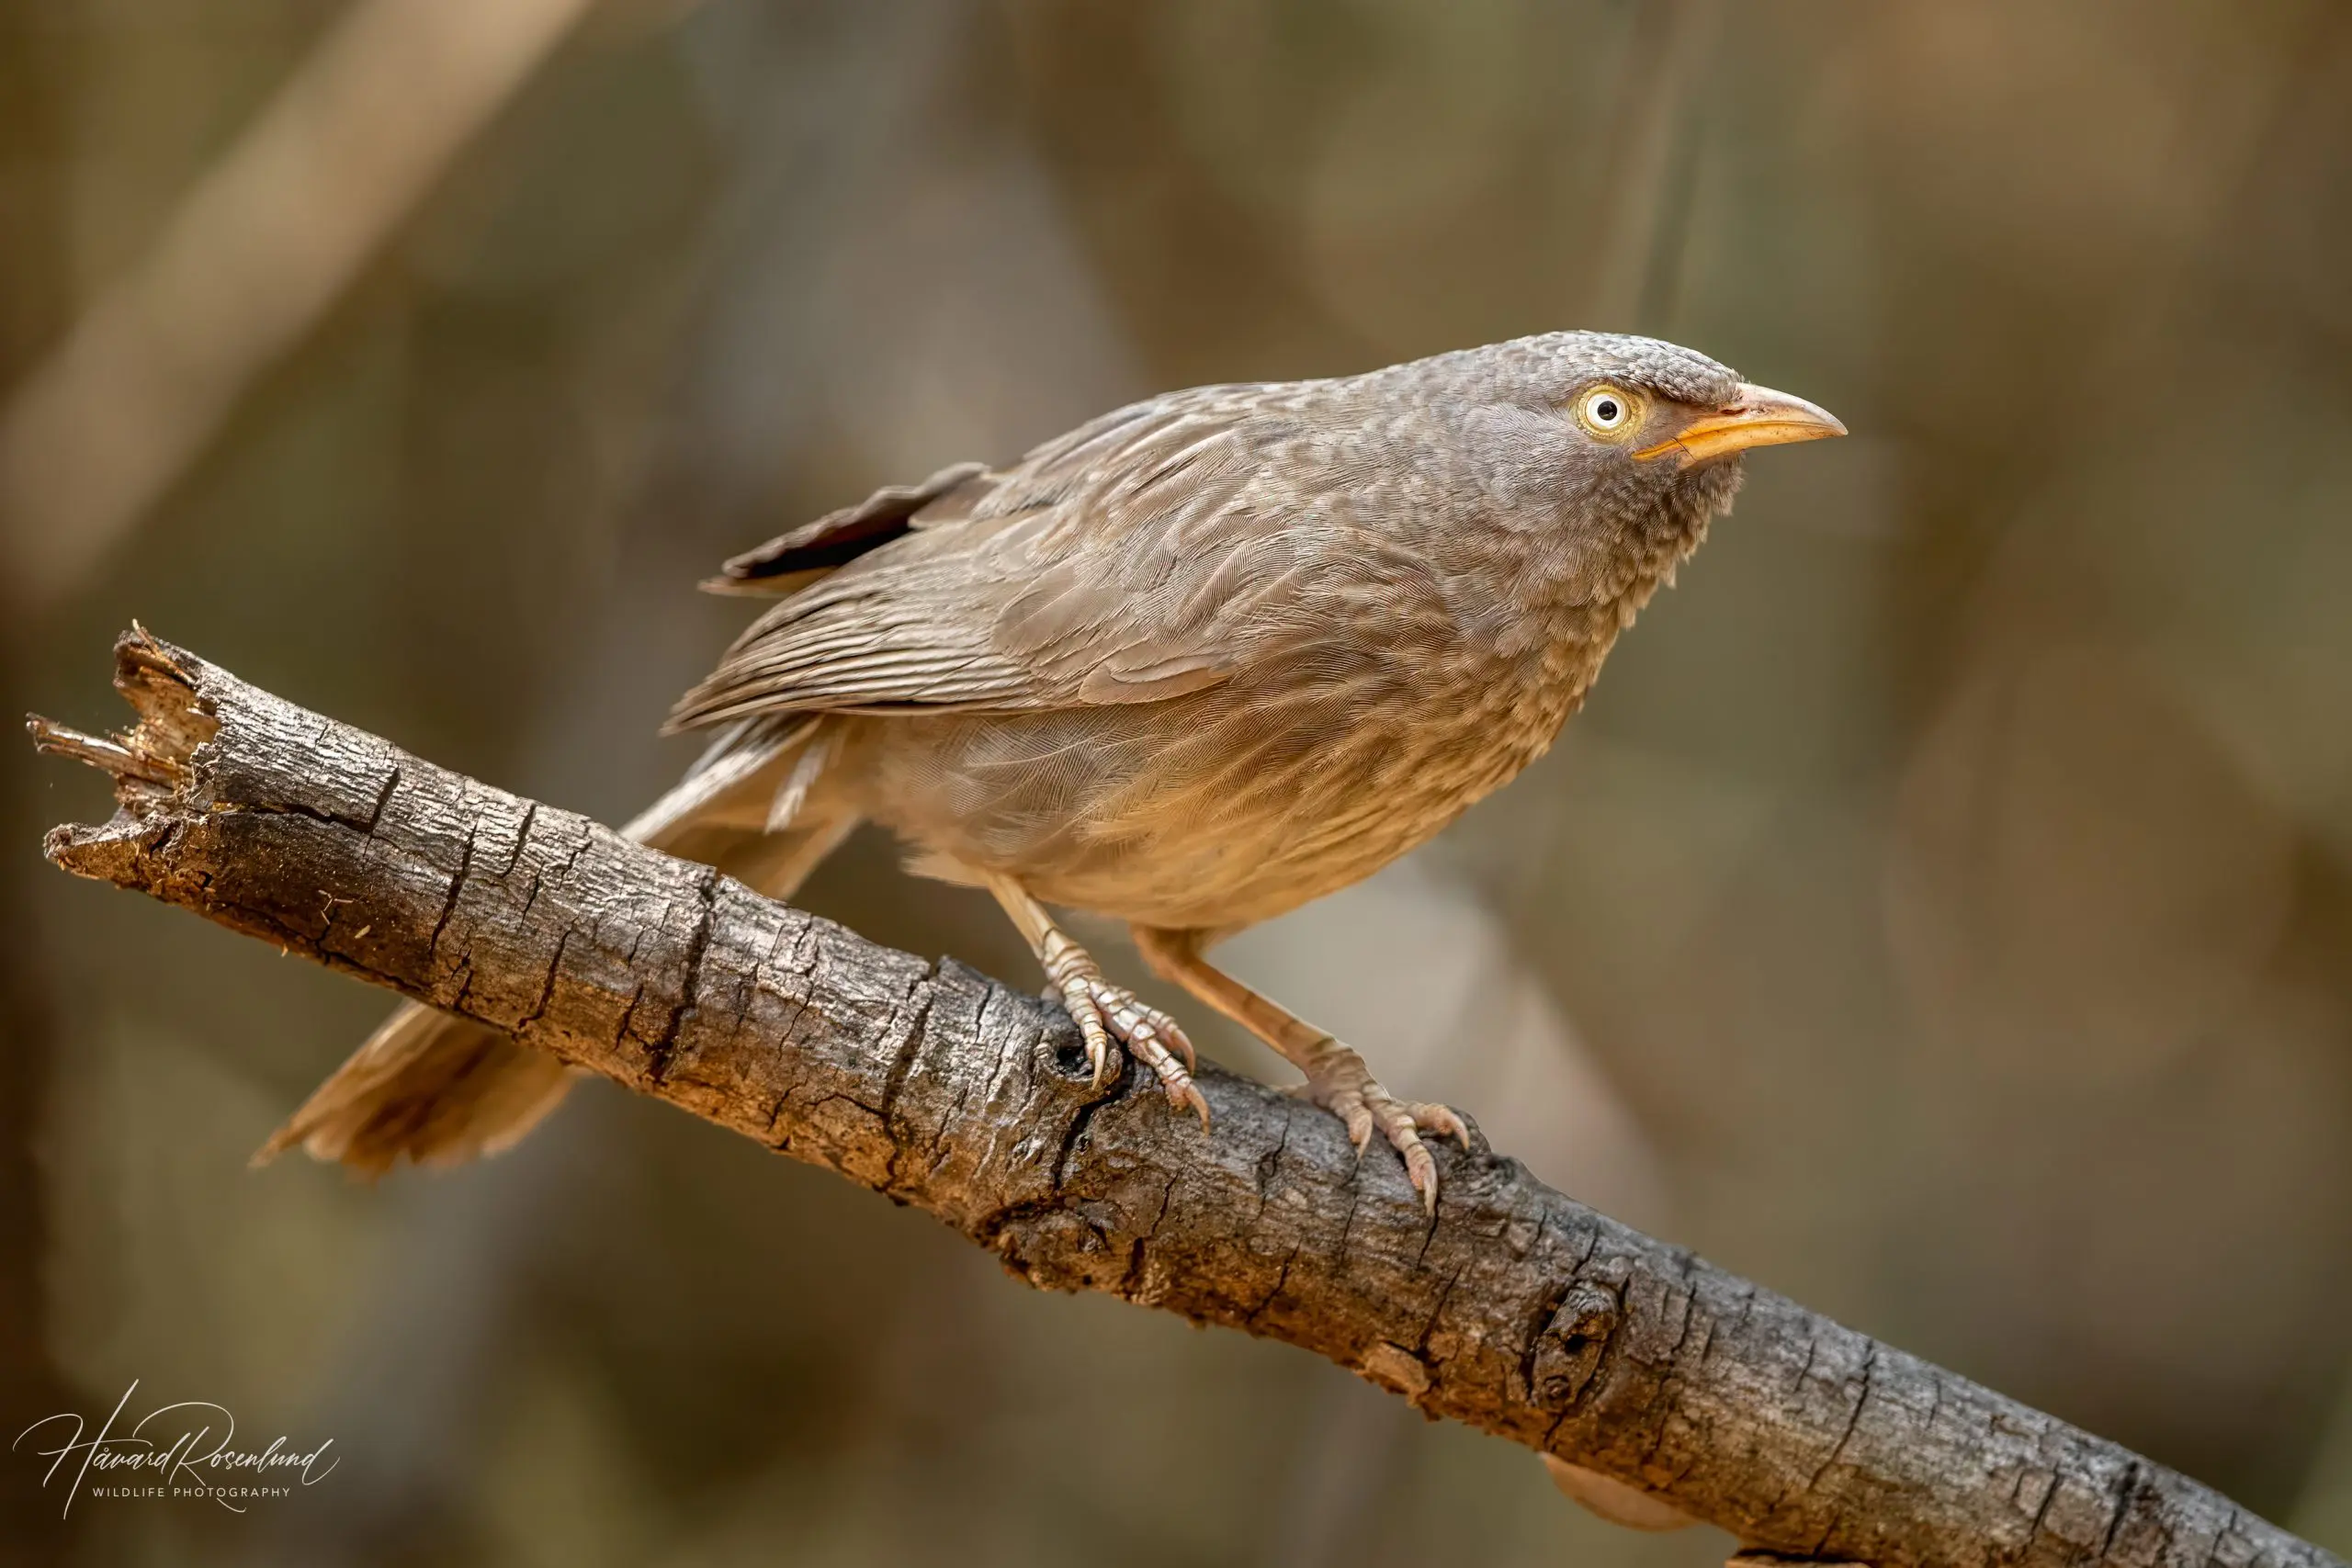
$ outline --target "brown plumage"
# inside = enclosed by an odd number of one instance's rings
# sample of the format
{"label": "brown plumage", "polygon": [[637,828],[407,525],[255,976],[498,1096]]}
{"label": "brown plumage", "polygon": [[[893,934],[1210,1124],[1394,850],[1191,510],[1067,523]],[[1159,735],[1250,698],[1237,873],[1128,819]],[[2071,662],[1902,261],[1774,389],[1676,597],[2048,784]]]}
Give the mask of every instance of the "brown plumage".
{"label": "brown plumage", "polygon": [[[1647,339],[1558,333],[1333,380],[1200,388],[1116,410],[997,470],[967,463],[876,495],[729,561],[714,588],[781,596],[676,708],[673,728],[718,728],[718,739],[684,783],[628,829],[650,843],[718,863],[782,897],[860,820],[896,831],[921,873],[989,887],[1025,933],[1082,1030],[1101,1077],[1114,1035],[1158,1074],[1170,1100],[1205,1114],[1181,1027],[1109,982],[1042,908],[1054,903],[1126,919],[1151,966],[1250,1028],[1306,1071],[1308,1095],[1344,1117],[1359,1144],[1384,1133],[1432,1203],[1436,1168],[1420,1132],[1467,1134],[1445,1107],[1396,1100],[1344,1046],[1211,967],[1201,953],[1215,940],[1362,878],[1425,840],[1540,754],[1581,701],[1615,637],[1732,501],[1745,447],[1843,433],[1812,404],[1750,386],[1703,355]],[[511,1143],[555,1101],[561,1083],[540,1060],[466,1023],[404,1010],[272,1140],[366,1167],[465,1157]]]}

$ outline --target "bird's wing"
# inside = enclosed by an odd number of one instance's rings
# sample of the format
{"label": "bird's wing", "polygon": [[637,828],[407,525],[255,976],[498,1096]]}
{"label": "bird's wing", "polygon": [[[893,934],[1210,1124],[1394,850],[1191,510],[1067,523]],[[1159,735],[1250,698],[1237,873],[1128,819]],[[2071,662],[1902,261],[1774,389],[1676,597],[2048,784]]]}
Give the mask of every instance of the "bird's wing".
{"label": "bird's wing", "polygon": [[855,506],[845,507],[725,561],[719,575],[705,581],[705,589],[718,593],[785,595],[795,592],[849,561],[909,532],[916,514],[986,472],[986,464],[968,462],[943,468],[917,485],[886,487]]}
{"label": "bird's wing", "polygon": [[1442,617],[1445,608],[1423,565],[1352,522],[1365,474],[1351,443],[1301,411],[1315,385],[1207,388],[1131,405],[1036,449],[1007,470],[962,475],[892,525],[892,536],[767,612],[672,714],[673,728],[700,727],[758,713],[1029,710],[1159,700],[1214,685],[1272,656],[1337,657],[1351,612]]}

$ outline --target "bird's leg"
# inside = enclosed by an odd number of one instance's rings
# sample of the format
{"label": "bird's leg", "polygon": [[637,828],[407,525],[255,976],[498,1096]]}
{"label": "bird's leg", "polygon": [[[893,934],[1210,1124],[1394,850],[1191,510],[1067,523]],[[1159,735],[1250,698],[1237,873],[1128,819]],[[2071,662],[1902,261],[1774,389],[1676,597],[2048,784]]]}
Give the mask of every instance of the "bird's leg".
{"label": "bird's leg", "polygon": [[1443,1104],[1399,1100],[1376,1080],[1355,1051],[1211,964],[1201,953],[1203,932],[1136,927],[1132,929],[1140,952],[1154,971],[1244,1027],[1306,1073],[1307,1081],[1295,1091],[1340,1117],[1360,1154],[1376,1128],[1400,1154],[1411,1183],[1433,1213],[1439,1187],[1435,1161],[1419,1134],[1457,1136],[1466,1150],[1471,1143],[1467,1123]]}
{"label": "bird's leg", "polygon": [[1208,1104],[1192,1077],[1198,1062],[1191,1042],[1176,1021],[1106,979],[1091,956],[1057,925],[1046,910],[1014,878],[990,874],[986,884],[1036,954],[1051,984],[1080,1029],[1099,1089],[1108,1074],[1110,1041],[1114,1036],[1158,1076],[1171,1106],[1194,1110],[1205,1131],[1209,1122]]}

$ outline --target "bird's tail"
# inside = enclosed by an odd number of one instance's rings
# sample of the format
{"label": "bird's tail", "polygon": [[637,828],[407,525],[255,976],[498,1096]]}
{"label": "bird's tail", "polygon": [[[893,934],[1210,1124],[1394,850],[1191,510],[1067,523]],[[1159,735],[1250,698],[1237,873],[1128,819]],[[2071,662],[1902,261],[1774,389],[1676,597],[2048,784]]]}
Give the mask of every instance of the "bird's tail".
{"label": "bird's tail", "polygon": [[[257,1165],[300,1145],[313,1156],[379,1175],[405,1158],[418,1165],[450,1166],[504,1150],[521,1139],[560,1102],[574,1074],[562,1062],[483,1024],[410,1002],[395,1011],[255,1154]],[[858,820],[813,789],[829,759],[831,741],[819,722],[763,720],[739,726],[726,733],[682,783],[622,830],[638,841],[719,866],[775,897],[788,897]]]}
{"label": "bird's tail", "polygon": [[561,1061],[479,1023],[412,1002],[400,1007],[255,1154],[258,1165],[300,1144],[315,1158],[344,1163],[373,1176],[385,1172],[404,1157],[422,1165],[449,1166],[503,1150],[520,1139],[560,1102],[569,1086],[570,1071]]}

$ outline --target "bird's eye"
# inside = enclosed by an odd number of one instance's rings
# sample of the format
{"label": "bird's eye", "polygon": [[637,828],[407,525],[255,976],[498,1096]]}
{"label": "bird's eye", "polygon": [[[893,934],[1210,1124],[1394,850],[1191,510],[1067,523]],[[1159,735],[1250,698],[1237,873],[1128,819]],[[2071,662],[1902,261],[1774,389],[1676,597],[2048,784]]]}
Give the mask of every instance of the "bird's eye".
{"label": "bird's eye", "polygon": [[1579,420],[1589,432],[1598,436],[1608,437],[1621,434],[1630,426],[1634,412],[1634,402],[1629,395],[1612,387],[1601,386],[1589,390],[1580,400],[1577,410]]}

